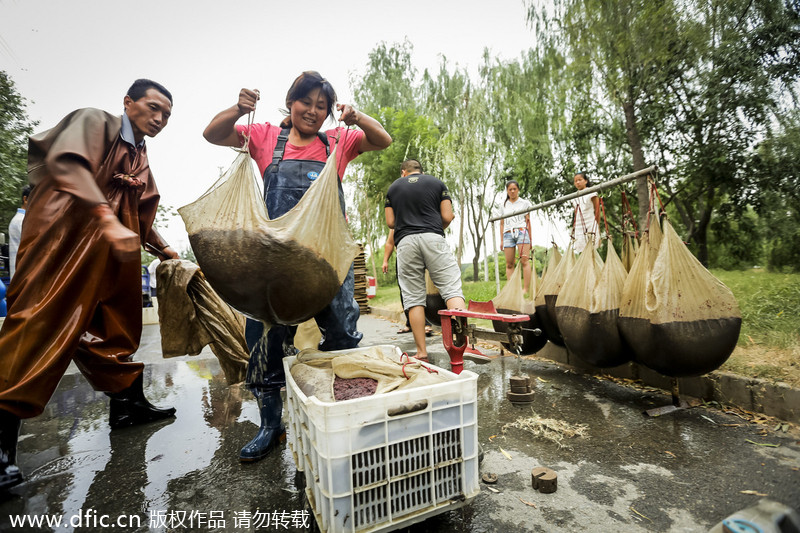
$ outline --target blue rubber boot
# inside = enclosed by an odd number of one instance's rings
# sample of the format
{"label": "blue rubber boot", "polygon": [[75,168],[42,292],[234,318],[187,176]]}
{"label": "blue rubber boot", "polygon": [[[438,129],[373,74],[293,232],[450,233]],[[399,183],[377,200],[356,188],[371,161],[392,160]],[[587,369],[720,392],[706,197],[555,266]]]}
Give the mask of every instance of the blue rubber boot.
{"label": "blue rubber boot", "polygon": [[282,422],[282,409],[283,405],[279,389],[267,391],[259,390],[254,391],[259,407],[261,418],[261,422],[259,430],[255,437],[241,449],[239,458],[241,462],[255,462],[263,459],[276,444],[285,440],[286,434],[285,428]]}

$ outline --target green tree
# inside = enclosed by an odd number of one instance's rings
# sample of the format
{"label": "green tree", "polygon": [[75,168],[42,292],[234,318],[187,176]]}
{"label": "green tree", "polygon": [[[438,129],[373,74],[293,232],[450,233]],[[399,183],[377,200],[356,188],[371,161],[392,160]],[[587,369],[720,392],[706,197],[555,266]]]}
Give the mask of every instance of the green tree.
{"label": "green tree", "polygon": [[[570,92],[573,125],[590,125],[592,117],[601,118],[607,113],[624,125],[625,138],[634,171],[644,169],[654,156],[647,151],[647,131],[643,129],[641,118],[646,112],[646,102],[657,98],[662,77],[670,75],[675,57],[670,51],[675,48],[674,14],[676,9],[670,0],[643,2],[636,0],[556,0],[553,4],[537,1],[529,2],[528,20],[541,38],[564,54],[567,62],[563,73],[571,81],[565,86]],[[636,181],[640,224],[644,223],[648,207],[649,196],[645,177]],[[587,133],[587,127],[573,129],[573,138],[580,149],[580,135]],[[588,121],[579,119],[587,119],[582,110],[592,110]]]}
{"label": "green tree", "polygon": [[[755,140],[767,135],[777,119],[782,94],[796,96],[795,86],[800,66],[800,29],[797,4],[775,0],[688,1],[679,3],[667,0],[643,3],[632,0],[559,0],[553,13],[542,3],[530,4],[529,18],[538,31],[551,35],[570,62],[565,73],[575,81],[588,84],[598,91],[594,98],[607,112],[622,116],[634,170],[644,167],[644,161],[657,161],[661,170],[658,185],[663,191],[664,202],[681,223],[701,262],[709,264],[708,233],[715,213],[726,203],[733,203],[739,210],[724,210],[739,216],[747,212],[743,199],[749,196],[755,185],[745,171]],[[640,183],[638,190],[640,222],[646,210],[646,197]]]}
{"label": "green tree", "polygon": [[543,47],[529,50],[520,59],[506,62],[493,61],[485,54],[481,74],[487,85],[489,106],[488,119],[491,123],[494,137],[505,149],[504,166],[494,186],[502,192],[506,179],[514,179],[519,183],[521,195],[537,203],[554,197],[558,189],[558,182],[552,178],[556,170],[556,158],[553,132],[561,130],[565,119],[564,103],[555,86],[560,81],[557,73],[563,66],[563,61],[552,48]]}
{"label": "green tree", "polygon": [[438,132],[430,120],[416,113],[416,89],[414,82],[416,72],[411,63],[412,46],[409,41],[389,45],[380,42],[369,54],[366,70],[362,76],[352,76],[351,81],[356,106],[380,122],[393,139],[392,145],[387,149],[363,154],[353,164],[354,172],[349,173],[348,180],[353,183],[357,192],[352,209],[356,215],[351,219],[355,235],[369,246],[373,273],[378,274],[374,258],[383,256],[383,244],[388,233],[384,215],[385,196],[389,186],[399,176],[402,160],[409,158],[425,160],[438,136]]}
{"label": "green tree", "polygon": [[797,5],[774,0],[723,2],[695,2],[684,16],[682,23],[687,37],[684,56],[692,60],[687,66],[665,82],[665,99],[657,104],[663,109],[658,142],[667,146],[663,149],[672,168],[663,184],[681,219],[702,263],[709,264],[708,232],[716,211],[721,210],[733,216],[744,216],[748,208],[746,203],[753,191],[770,183],[757,184],[746,169],[755,141],[769,135],[779,113],[781,99],[788,95],[796,95],[795,86],[800,69],[800,19]]}
{"label": "green tree", "polygon": [[426,111],[435,121],[442,133],[442,138],[432,162],[436,175],[448,185],[459,222],[459,239],[456,254],[459,264],[468,244],[472,247],[473,278],[477,279],[482,247],[486,232],[493,194],[493,185],[503,160],[503,148],[493,135],[489,114],[488,92],[484,82],[474,83],[465,70],[458,68],[449,69],[445,59],[435,77],[426,72],[423,81]]}
{"label": "green tree", "polygon": [[789,269],[800,272],[800,181],[800,161],[797,156],[800,151],[800,111],[796,110],[783,117],[779,131],[767,136],[757,147],[748,163],[747,175],[751,177],[751,194],[745,199],[746,205],[752,205],[760,218],[760,231],[767,241],[765,253],[768,267],[773,270]]}
{"label": "green tree", "polygon": [[21,192],[27,181],[27,155],[28,139],[37,123],[29,121],[26,111],[26,101],[18,92],[13,81],[5,71],[0,71],[0,227],[5,234],[9,223],[21,201]]}
{"label": "green tree", "polygon": [[355,103],[368,114],[376,112],[382,108],[391,108],[407,110],[414,110],[416,103],[416,93],[414,82],[416,71],[412,64],[411,57],[413,50],[413,45],[406,39],[404,42],[388,45],[384,42],[379,43],[368,55],[368,59],[366,71],[362,76],[353,76],[350,83],[354,90]]}
{"label": "green tree", "polygon": [[417,114],[412,110],[407,111],[391,108],[381,108],[380,113],[380,120],[393,139],[392,145],[383,150],[364,153],[355,162],[355,170],[348,178],[355,186],[357,193],[354,200],[353,209],[357,213],[353,225],[355,235],[361,240],[369,244],[373,255],[383,256],[383,244],[388,233],[388,228],[385,222],[384,209],[386,194],[391,183],[400,176],[400,166],[405,159],[412,158],[424,161],[428,158],[439,136],[438,130],[428,118]]}

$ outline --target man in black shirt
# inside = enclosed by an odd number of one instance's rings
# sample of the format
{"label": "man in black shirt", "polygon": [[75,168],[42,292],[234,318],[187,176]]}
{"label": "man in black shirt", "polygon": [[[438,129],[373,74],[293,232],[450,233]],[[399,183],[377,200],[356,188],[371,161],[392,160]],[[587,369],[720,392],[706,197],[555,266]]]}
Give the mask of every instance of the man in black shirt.
{"label": "man in black shirt", "polygon": [[418,161],[410,159],[404,162],[401,168],[401,177],[392,184],[387,193],[385,212],[387,225],[394,230],[394,239],[397,251],[398,270],[397,274],[405,308],[408,312],[409,320],[417,349],[416,358],[421,359],[427,358],[425,339],[425,309],[426,293],[424,273],[426,269],[449,309],[465,307],[461,284],[460,269],[444,238],[444,231],[454,218],[451,198],[445,185],[438,178],[422,173],[422,167]]}

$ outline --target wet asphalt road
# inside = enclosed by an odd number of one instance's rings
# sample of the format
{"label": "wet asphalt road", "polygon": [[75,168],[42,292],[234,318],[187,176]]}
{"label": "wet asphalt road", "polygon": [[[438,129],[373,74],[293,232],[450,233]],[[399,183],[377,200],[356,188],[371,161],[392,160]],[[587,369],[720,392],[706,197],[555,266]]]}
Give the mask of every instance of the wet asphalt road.
{"label": "wet asphalt road", "polygon": [[[494,492],[481,482],[482,492],[460,509],[448,511],[411,527],[407,531],[498,531],[705,532],[722,519],[757,502],[762,495],[800,509],[800,443],[796,434],[777,432],[715,409],[699,407],[656,418],[644,417],[643,410],[668,404],[671,398],[661,392],[639,389],[574,373],[547,361],[498,357],[487,365],[464,364],[478,375],[479,440],[485,453],[480,472],[498,474]],[[148,362],[145,372],[145,393],[154,404],[178,408],[175,420],[113,431],[107,425],[108,398],[94,391],[72,366],[43,415],[23,422],[17,461],[28,479],[0,499],[0,531],[316,531],[304,493],[304,476],[296,472],[290,450],[284,445],[258,464],[239,464],[237,451],[255,434],[258,418],[256,400],[241,386],[227,386],[213,354],[207,348],[200,356],[162,359],[158,326],[146,326],[138,359]],[[584,424],[585,435],[563,440],[562,445],[504,425],[535,414],[577,427]],[[397,335],[398,324],[368,315],[361,318],[362,345],[391,344],[413,351],[411,334]],[[511,405],[505,398],[509,376],[520,372],[533,378],[536,399],[528,406]],[[541,495],[531,488],[531,469],[543,465],[558,472],[558,492]],[[440,336],[428,338],[432,363],[449,369]],[[35,520],[60,519],[60,526],[11,525],[22,516]]]}

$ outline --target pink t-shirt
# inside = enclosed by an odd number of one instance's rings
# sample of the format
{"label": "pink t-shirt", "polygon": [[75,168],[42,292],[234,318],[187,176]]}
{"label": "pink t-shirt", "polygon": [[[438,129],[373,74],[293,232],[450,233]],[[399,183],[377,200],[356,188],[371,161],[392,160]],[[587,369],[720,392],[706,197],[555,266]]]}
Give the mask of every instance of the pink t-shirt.
{"label": "pink t-shirt", "polygon": [[[265,169],[272,163],[273,154],[281,128],[269,123],[261,123],[251,125],[249,149],[250,154],[255,161],[263,178]],[[359,155],[358,148],[364,135],[363,131],[341,127],[324,131],[328,137],[331,154],[336,146],[336,137],[338,132],[340,145],[336,157],[338,173],[340,181],[344,173],[347,164]],[[285,160],[291,159],[314,160],[323,162],[327,161],[325,146],[319,138],[315,138],[308,146],[296,147],[287,141],[283,158]],[[236,129],[239,134],[242,145],[244,141],[243,133],[247,131],[247,125],[237,125]]]}

